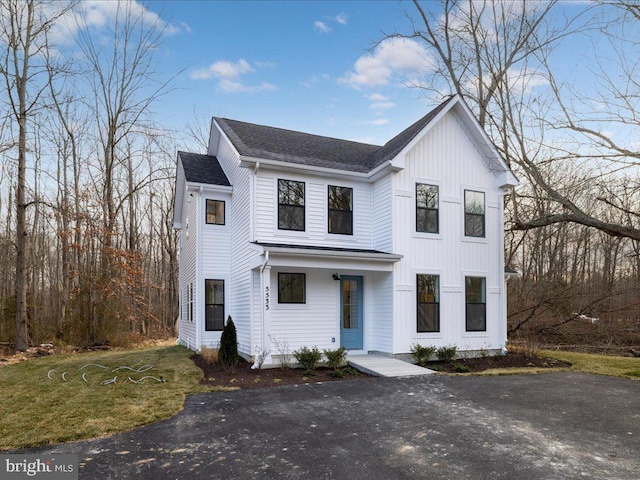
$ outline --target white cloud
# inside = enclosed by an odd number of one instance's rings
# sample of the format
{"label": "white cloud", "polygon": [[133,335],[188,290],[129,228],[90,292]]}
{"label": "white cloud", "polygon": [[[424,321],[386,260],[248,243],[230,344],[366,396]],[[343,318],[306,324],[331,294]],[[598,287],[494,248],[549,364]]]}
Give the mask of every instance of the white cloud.
{"label": "white cloud", "polygon": [[434,62],[428,51],[419,43],[411,39],[401,38],[387,38],[380,43],[371,54],[362,55],[355,63],[353,69],[340,78],[339,82],[357,89],[369,87],[377,87],[387,85],[391,82],[393,75],[398,75],[406,77],[418,76],[433,68]]}
{"label": "white cloud", "polygon": [[278,89],[276,86],[267,82],[264,82],[258,85],[245,85],[238,81],[226,78],[222,78],[217,87],[224,93],[254,93],[274,91]]}
{"label": "white cloud", "polygon": [[[219,79],[218,88],[224,93],[253,93],[273,91],[277,90],[277,87],[271,83],[265,82],[255,85],[247,85],[240,81],[240,76],[257,71],[243,58],[235,62],[223,61],[218,61],[203,69],[199,69],[190,73],[190,78],[194,80],[205,80],[213,78]],[[260,61],[254,63],[256,67],[272,68],[276,65],[272,62]]]}
{"label": "white cloud", "polygon": [[512,90],[517,93],[530,93],[535,88],[549,85],[550,83],[547,77],[542,74],[535,71],[530,71],[525,68],[519,70],[512,68],[507,71],[508,82]]}
{"label": "white cloud", "polygon": [[363,124],[368,125],[379,126],[386,125],[390,123],[388,119],[382,118],[378,118],[378,119],[367,121],[362,122]]}
{"label": "white cloud", "polygon": [[365,98],[375,102],[380,102],[388,100],[388,97],[378,93],[372,93],[374,94],[366,95],[365,94]]}
{"label": "white cloud", "polygon": [[319,21],[315,21],[313,24],[314,30],[315,30],[321,33],[328,33],[332,30],[331,29],[325,22]]}
{"label": "white cloud", "polygon": [[339,13],[335,18],[335,20],[338,24],[346,26],[348,23],[348,16],[344,13]]}
{"label": "white cloud", "polygon": [[254,61],[254,65],[259,68],[270,68],[272,69],[276,67],[276,63],[275,62],[267,61]]}
{"label": "white cloud", "polygon": [[[55,44],[71,45],[76,34],[80,29],[91,29],[100,30],[106,28],[114,28],[117,18],[123,19],[129,13],[133,20],[139,22],[146,27],[152,27],[166,35],[174,35],[182,31],[191,33],[191,29],[186,23],[181,22],[179,27],[165,21],[156,13],[148,9],[136,0],[124,1],[98,0],[82,0],[75,9],[71,10],[61,17],[52,27],[49,34],[50,40]],[[46,16],[48,10],[52,13],[59,7],[56,2],[43,5],[43,12]]]}

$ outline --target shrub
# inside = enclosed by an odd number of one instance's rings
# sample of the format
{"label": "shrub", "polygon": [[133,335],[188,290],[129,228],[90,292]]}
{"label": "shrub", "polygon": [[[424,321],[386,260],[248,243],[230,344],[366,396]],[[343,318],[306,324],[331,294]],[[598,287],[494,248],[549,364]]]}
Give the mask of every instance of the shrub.
{"label": "shrub", "polygon": [[313,347],[313,349],[309,349],[309,348],[305,346],[300,349],[293,352],[293,354],[297,362],[300,363],[305,370],[305,375],[313,375],[317,365],[321,359],[321,354],[317,347]]}
{"label": "shrub", "polygon": [[239,357],[238,351],[237,334],[235,326],[230,315],[229,316],[221,334],[219,354],[219,360],[222,366],[232,368],[237,365]]}
{"label": "shrub", "polygon": [[205,361],[210,364],[214,365],[218,363],[219,359],[219,353],[218,349],[211,348],[206,346],[202,346],[200,350],[200,354]]}
{"label": "shrub", "polygon": [[279,365],[282,370],[286,369],[291,368],[291,356],[288,343],[286,337],[282,339],[276,338],[275,336],[269,335],[272,344],[277,353],[277,357]]}
{"label": "shrub", "polygon": [[471,371],[470,367],[466,365],[460,364],[455,364],[453,369],[454,369],[455,372],[460,373],[467,373]]}
{"label": "shrub", "polygon": [[324,354],[327,359],[327,366],[337,372],[339,368],[343,366],[345,362],[346,358],[346,347],[342,346],[335,350],[324,350]]}
{"label": "shrub", "polygon": [[414,359],[418,365],[425,365],[431,358],[434,354],[436,350],[435,346],[423,346],[419,344],[415,344],[411,346],[411,354]]}
{"label": "shrub", "polygon": [[457,347],[454,345],[450,346],[446,346],[438,348],[435,352],[437,358],[441,361],[451,361],[455,359],[457,351]]}

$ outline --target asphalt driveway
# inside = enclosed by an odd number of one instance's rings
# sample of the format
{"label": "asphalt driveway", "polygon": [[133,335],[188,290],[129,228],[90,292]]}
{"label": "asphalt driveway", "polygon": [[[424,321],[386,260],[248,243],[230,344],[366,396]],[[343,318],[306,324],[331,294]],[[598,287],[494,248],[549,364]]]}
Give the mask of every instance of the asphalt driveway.
{"label": "asphalt driveway", "polygon": [[81,479],[250,479],[255,478],[381,480],[418,478],[433,479],[573,479],[577,478],[640,479],[640,382],[568,372],[533,375],[486,377],[461,377],[433,376],[406,378],[375,378],[259,390],[190,395],[183,411],[172,419],[111,437],[63,445],[41,451],[79,454]]}

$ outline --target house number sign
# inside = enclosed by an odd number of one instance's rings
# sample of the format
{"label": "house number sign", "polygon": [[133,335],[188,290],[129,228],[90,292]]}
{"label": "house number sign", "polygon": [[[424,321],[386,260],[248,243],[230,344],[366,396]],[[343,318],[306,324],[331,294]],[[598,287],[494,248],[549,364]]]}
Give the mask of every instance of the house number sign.
{"label": "house number sign", "polygon": [[269,310],[269,306],[270,296],[269,286],[265,286],[265,310]]}

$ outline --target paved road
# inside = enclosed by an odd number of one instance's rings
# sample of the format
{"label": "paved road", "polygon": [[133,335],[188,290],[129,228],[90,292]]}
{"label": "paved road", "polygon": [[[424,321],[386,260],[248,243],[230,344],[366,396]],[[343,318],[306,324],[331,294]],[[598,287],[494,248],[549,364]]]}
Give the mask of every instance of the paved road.
{"label": "paved road", "polygon": [[80,479],[250,479],[254,478],[380,480],[424,478],[429,479],[625,479],[640,479],[640,382],[574,373],[553,373],[536,375],[485,377],[454,377],[372,378],[303,386],[284,386],[271,389],[194,395],[187,398],[185,410],[172,419],[132,431],[105,438],[62,445],[45,451],[81,455]]}

